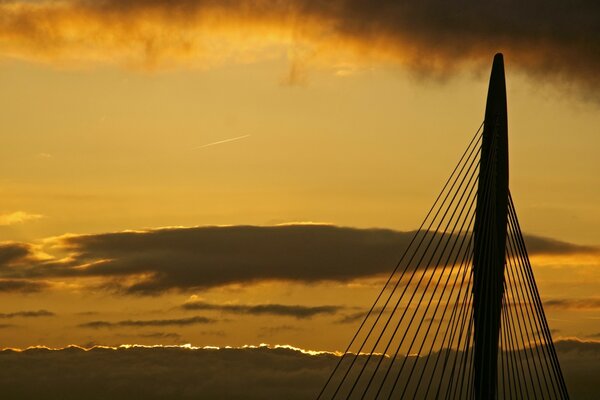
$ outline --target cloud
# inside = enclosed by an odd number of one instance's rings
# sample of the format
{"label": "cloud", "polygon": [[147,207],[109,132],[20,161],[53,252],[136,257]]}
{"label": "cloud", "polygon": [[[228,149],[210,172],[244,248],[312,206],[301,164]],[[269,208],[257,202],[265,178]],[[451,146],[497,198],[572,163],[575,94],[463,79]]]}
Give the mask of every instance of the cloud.
{"label": "cloud", "polygon": [[[354,323],[362,321],[367,315],[369,312],[368,308],[363,310],[345,314],[335,321],[337,323],[346,324],[350,323]],[[385,314],[389,314],[390,310],[388,309],[384,309],[380,306],[378,306],[373,308],[370,315],[377,315],[383,312]]]}
{"label": "cloud", "polygon": [[196,301],[183,304],[181,308],[187,310],[202,310],[219,311],[227,313],[254,315],[265,315],[288,316],[294,317],[300,319],[309,318],[321,314],[334,314],[345,307],[339,306],[332,306],[330,305],[318,306],[286,305],[278,304],[259,304],[255,305],[239,304],[214,304],[201,301]]}
{"label": "cloud", "polygon": [[584,354],[595,355],[600,356],[600,342],[596,341],[586,341],[574,338],[572,339],[568,339],[558,340],[555,344],[556,350],[561,353],[573,355],[578,354]]}
{"label": "cloud", "polygon": [[600,249],[592,246],[579,245],[558,240],[550,238],[533,235],[525,235],[524,239],[526,243],[527,250],[530,254],[563,255],[587,253],[593,253],[600,254]]}
{"label": "cloud", "polygon": [[[154,295],[170,290],[200,290],[234,284],[244,284],[262,281],[292,281],[306,283],[329,281],[346,282],[361,278],[390,273],[413,236],[414,232],[402,232],[385,229],[361,229],[324,225],[313,224],[309,225],[201,227],[185,228],[172,228],[85,235],[69,235],[45,241],[47,253],[58,252],[62,257],[37,257],[32,245],[11,243],[0,247],[0,277],[8,285],[27,285],[23,279],[30,281],[95,277],[105,279],[101,288],[129,294]],[[535,236],[530,254],[567,254],[597,252],[595,248],[581,246]]]}
{"label": "cloud", "polygon": [[23,243],[6,242],[4,243],[0,243],[0,269],[2,269],[16,265],[20,263],[25,262],[32,256],[33,252],[31,245]]}
{"label": "cloud", "polygon": [[[415,2],[340,0],[317,2],[306,0],[234,0],[218,2],[206,0],[183,0],[174,5],[170,0],[98,1],[76,0],[34,2],[15,0],[0,2],[0,56],[63,62],[106,62],[153,67],[175,63],[206,67],[232,58],[241,61],[273,57],[272,46],[277,45],[294,49],[301,45],[310,49],[310,60],[318,58],[336,65],[350,56],[360,60],[391,62],[426,74],[447,75],[466,67],[477,70],[483,65],[487,67],[494,52],[503,51],[514,67],[542,80],[565,81],[574,83],[591,97],[598,99],[600,59],[600,4],[594,0],[578,0],[567,4],[559,0],[534,0],[526,2],[511,0],[485,2],[429,0]],[[289,81],[297,81],[298,67],[305,60],[292,57]]]}
{"label": "cloud", "polygon": [[15,211],[17,212],[6,213],[0,214],[0,226],[7,226],[22,223],[29,221],[39,219],[44,217],[40,214],[35,214],[29,213],[22,211]]}
{"label": "cloud", "polygon": [[176,333],[170,332],[152,332],[148,333],[142,333],[135,335],[143,338],[158,339],[170,339],[179,341],[181,339],[181,335]]}
{"label": "cloud", "polygon": [[[45,278],[100,277],[120,279],[106,283],[110,287],[132,294],[156,294],[171,289],[200,289],[239,283],[245,283],[269,280],[283,280],[307,282],[330,280],[346,281],[370,275],[390,272],[412,234],[380,229],[365,230],[322,225],[287,225],[270,227],[244,226],[182,228],[74,236],[59,238],[56,245],[59,250],[68,253],[69,257],[57,260],[36,261],[17,269],[0,267],[6,278]],[[140,277],[130,282],[123,279],[131,276]]]}
{"label": "cloud", "polygon": [[548,299],[543,302],[545,308],[568,309],[600,309],[600,298],[575,299],[573,298],[556,298],[554,299]]}
{"label": "cloud", "polygon": [[29,293],[35,293],[41,291],[50,287],[48,283],[42,281],[30,280],[1,279],[0,280],[0,293],[14,292]]}
{"label": "cloud", "polygon": [[[136,398],[149,399],[180,399],[203,398],[236,399],[287,399],[291,400],[315,398],[339,358],[329,353],[311,353],[289,348],[261,347],[201,349],[173,346],[154,347],[106,348],[98,347],[88,350],[74,347],[58,350],[35,348],[21,352],[6,350],[0,352],[0,369],[7,372],[0,375],[0,382],[5,398],[32,399],[97,399],[108,398],[116,400]],[[597,378],[600,373],[598,342],[568,341],[557,341],[556,347],[571,397],[578,399],[594,399],[600,390],[600,384]]]}
{"label": "cloud", "polygon": [[586,337],[591,338],[600,339],[600,332],[596,332],[598,333],[593,333],[586,336]]}
{"label": "cloud", "polygon": [[207,324],[216,322],[216,320],[199,316],[196,316],[188,318],[168,319],[150,320],[125,320],[114,322],[100,320],[83,323],[78,325],[79,327],[96,329],[103,328],[130,327],[152,327],[175,326],[187,326],[199,324]]}
{"label": "cloud", "polygon": [[[357,312],[348,314],[343,316],[336,321],[337,323],[346,324],[354,323],[362,320],[366,317],[367,313],[366,311],[359,311]],[[374,313],[380,312],[375,310]]]}
{"label": "cloud", "polygon": [[47,310],[43,310],[31,311],[23,311],[8,313],[0,313],[0,319],[19,318],[31,318],[46,317],[55,316],[55,313]]}

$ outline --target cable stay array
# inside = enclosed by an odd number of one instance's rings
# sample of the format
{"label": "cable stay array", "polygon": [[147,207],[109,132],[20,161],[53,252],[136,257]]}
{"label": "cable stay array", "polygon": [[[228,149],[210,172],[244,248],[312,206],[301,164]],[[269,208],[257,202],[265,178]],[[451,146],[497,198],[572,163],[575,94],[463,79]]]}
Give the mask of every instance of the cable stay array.
{"label": "cable stay array", "polygon": [[[324,385],[317,399],[479,399],[495,397],[501,399],[565,399],[569,398],[540,298],[513,201],[509,191],[505,213],[505,238],[494,233],[498,204],[494,200],[498,195],[498,142],[501,137],[493,122],[480,126],[412,239]],[[487,267],[493,254],[501,254],[499,270]],[[494,317],[493,302],[498,302],[497,326],[491,321]],[[495,350],[489,356],[486,349]],[[482,370],[491,372],[489,377]],[[478,308],[477,301],[484,305]]]}

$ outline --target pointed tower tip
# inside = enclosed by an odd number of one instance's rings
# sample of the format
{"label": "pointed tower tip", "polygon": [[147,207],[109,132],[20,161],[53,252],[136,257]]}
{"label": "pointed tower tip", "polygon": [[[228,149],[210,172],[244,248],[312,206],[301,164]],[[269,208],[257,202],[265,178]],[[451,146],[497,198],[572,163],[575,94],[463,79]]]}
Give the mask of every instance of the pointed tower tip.
{"label": "pointed tower tip", "polygon": [[[491,86],[494,81],[499,82],[501,81],[503,86],[505,85],[504,80],[505,80],[504,75],[504,61],[502,53],[496,53],[494,56],[492,66],[490,81],[490,91],[492,86]],[[506,89],[502,89],[503,91]]]}

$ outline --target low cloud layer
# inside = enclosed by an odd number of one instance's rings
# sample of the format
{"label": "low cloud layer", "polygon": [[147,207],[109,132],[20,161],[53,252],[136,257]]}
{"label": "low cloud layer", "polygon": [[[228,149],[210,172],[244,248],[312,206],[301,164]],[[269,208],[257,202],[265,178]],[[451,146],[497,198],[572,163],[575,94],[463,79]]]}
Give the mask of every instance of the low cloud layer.
{"label": "low cloud layer", "polygon": [[[0,382],[5,398],[34,399],[123,399],[139,398],[148,399],[196,399],[200,398],[239,399],[307,399],[315,397],[338,360],[337,356],[326,354],[310,355],[293,349],[281,348],[267,348],[193,349],[177,347],[159,347],[149,348],[139,347],[114,349],[97,348],[87,351],[74,347],[61,350],[33,349],[22,352],[6,350],[0,352]],[[597,378],[600,374],[600,344],[596,342],[586,342],[569,340],[556,342],[556,348],[572,399],[595,399],[600,389],[600,384]]]}
{"label": "low cloud layer", "polygon": [[167,319],[143,320],[125,320],[113,322],[111,321],[97,320],[84,323],[78,325],[79,327],[96,329],[105,328],[130,327],[154,327],[177,326],[179,327],[200,324],[208,324],[216,322],[216,320],[200,316],[195,316],[187,318]]}
{"label": "low cloud layer", "polygon": [[[233,57],[245,60],[271,56],[269,46],[282,45],[301,50],[292,53],[305,53],[304,59],[326,59],[333,64],[352,53],[358,59],[390,61],[423,73],[448,75],[466,66],[477,68],[488,64],[494,52],[503,51],[515,67],[533,76],[574,83],[591,97],[598,98],[600,59],[600,4],[594,0],[578,0],[567,3],[558,0],[530,1],[503,0],[486,2],[426,0],[416,2],[341,0],[318,2],[303,0],[235,0],[219,2],[204,0],[185,0],[175,3],[167,0],[101,1],[74,0],[34,2],[22,0],[0,1],[0,56],[63,62],[106,62],[154,67],[165,64],[189,64],[205,67]],[[306,60],[293,58],[292,69]]]}
{"label": "low cloud layer", "polygon": [[[202,227],[147,230],[87,235],[71,235],[46,241],[46,252],[41,256],[34,252],[34,246],[20,243],[6,243],[0,246],[0,290],[40,290],[49,279],[102,278],[101,288],[130,294],[153,295],[170,290],[199,290],[228,285],[274,280],[302,282],[306,283],[328,281],[344,282],[391,272],[414,233],[380,229],[360,229],[323,225],[286,225],[265,227],[253,226]],[[526,236],[530,254],[562,254],[597,253],[598,249],[535,236]],[[62,254],[53,257],[52,253]]]}
{"label": "low cloud layer", "polygon": [[200,301],[184,303],[181,308],[185,310],[210,311],[220,311],[226,313],[252,315],[256,316],[261,315],[288,316],[300,319],[310,318],[317,315],[324,314],[334,314],[340,311],[344,307],[327,305],[321,306],[288,305],[278,304],[258,304],[254,305],[240,304],[216,304]]}

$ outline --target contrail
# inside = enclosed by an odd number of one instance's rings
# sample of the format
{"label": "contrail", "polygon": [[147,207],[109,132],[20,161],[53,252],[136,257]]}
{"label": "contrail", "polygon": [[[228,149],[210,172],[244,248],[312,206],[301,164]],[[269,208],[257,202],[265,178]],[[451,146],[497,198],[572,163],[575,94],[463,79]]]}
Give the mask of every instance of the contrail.
{"label": "contrail", "polygon": [[249,134],[247,135],[245,135],[228,139],[223,140],[210,143],[195,147],[192,149],[199,149],[207,147],[225,143],[240,140],[246,138],[252,135]]}

